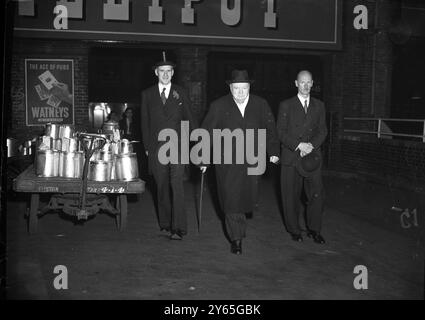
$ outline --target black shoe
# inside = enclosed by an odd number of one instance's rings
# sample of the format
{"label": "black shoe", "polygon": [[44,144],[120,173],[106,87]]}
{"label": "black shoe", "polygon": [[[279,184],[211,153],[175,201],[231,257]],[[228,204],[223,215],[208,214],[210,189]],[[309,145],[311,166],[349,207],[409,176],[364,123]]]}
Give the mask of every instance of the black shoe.
{"label": "black shoe", "polygon": [[319,244],[323,244],[325,243],[325,239],[318,233],[313,231],[310,231],[307,233],[308,237],[313,238],[314,242],[318,243]]}
{"label": "black shoe", "polygon": [[161,235],[166,236],[168,236],[168,238],[171,234],[171,232],[169,228],[160,228],[160,231]]}
{"label": "black shoe", "polygon": [[177,231],[172,231],[170,237],[171,240],[182,240],[184,235],[186,234],[186,232],[179,230],[175,230]]}
{"label": "black shoe", "polygon": [[297,234],[291,233],[291,237],[293,241],[299,242],[303,242],[303,238],[301,234]]}
{"label": "black shoe", "polygon": [[240,240],[236,240],[231,242],[231,253],[238,255],[242,254],[242,241]]}

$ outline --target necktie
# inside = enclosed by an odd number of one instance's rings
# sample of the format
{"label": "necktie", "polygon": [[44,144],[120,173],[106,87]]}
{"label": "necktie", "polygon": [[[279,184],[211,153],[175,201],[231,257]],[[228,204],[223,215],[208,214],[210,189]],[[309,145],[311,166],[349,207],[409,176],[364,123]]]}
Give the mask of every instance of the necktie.
{"label": "necktie", "polygon": [[304,110],[306,114],[307,112],[307,107],[308,109],[307,100],[305,100],[304,106]]}
{"label": "necktie", "polygon": [[165,93],[166,88],[164,87],[162,92],[161,93],[161,99],[164,106],[165,104],[167,99]]}

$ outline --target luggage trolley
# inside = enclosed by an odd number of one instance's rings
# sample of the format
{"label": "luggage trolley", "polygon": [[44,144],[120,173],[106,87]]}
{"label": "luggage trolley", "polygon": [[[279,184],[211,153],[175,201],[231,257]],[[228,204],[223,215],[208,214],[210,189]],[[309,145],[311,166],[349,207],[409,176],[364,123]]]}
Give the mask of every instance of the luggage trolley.
{"label": "luggage trolley", "polygon": [[[54,210],[61,210],[65,213],[71,216],[75,216],[78,220],[87,220],[89,216],[95,215],[101,210],[109,214],[114,214],[118,230],[122,231],[126,228],[127,220],[127,194],[139,194],[145,192],[145,183],[142,179],[137,179],[130,181],[121,181],[117,180],[105,181],[92,181],[88,180],[88,169],[91,156],[97,150],[101,149],[107,140],[101,135],[85,133],[78,133],[77,136],[83,145],[85,158],[82,178],[44,177],[38,177],[32,164],[13,181],[13,189],[17,192],[23,192],[31,194],[30,198],[29,209],[26,214],[28,219],[28,233],[36,233],[39,218],[48,212]],[[50,200],[46,206],[40,208],[40,194],[50,194]],[[115,207],[111,205],[110,198],[115,198]],[[100,139],[101,143],[97,144],[93,143],[95,139]],[[87,143],[82,142],[84,139],[90,141]]]}

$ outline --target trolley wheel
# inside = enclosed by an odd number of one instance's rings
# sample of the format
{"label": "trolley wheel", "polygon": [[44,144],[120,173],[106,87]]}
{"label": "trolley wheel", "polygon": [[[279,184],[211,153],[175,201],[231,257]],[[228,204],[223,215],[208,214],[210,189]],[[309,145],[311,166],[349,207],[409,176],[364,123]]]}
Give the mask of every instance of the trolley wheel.
{"label": "trolley wheel", "polygon": [[30,207],[28,219],[28,231],[31,235],[37,232],[38,219],[39,199],[39,194],[35,194],[37,193],[31,195]]}
{"label": "trolley wheel", "polygon": [[118,195],[117,199],[116,208],[119,212],[116,216],[116,221],[118,229],[121,231],[125,230],[127,222],[127,196],[125,195]]}

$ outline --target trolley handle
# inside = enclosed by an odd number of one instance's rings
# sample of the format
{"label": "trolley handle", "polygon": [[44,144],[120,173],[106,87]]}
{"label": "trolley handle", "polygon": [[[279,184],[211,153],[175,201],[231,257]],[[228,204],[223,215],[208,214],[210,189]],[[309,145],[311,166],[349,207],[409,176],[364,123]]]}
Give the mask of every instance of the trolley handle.
{"label": "trolley handle", "polygon": [[[102,149],[107,142],[107,137],[106,139],[103,135],[97,134],[87,133],[77,132],[77,137],[80,141],[83,146],[85,153],[91,157],[91,154],[96,151]],[[94,147],[93,148],[93,144],[95,139],[101,139],[100,144]],[[90,138],[90,143],[88,147],[84,141],[85,138]]]}
{"label": "trolley handle", "polygon": [[[105,137],[99,134],[84,133],[78,132],[77,137],[80,141],[83,146],[85,155],[85,159],[83,169],[82,185],[80,193],[79,206],[80,210],[77,212],[77,216],[78,220],[83,219],[87,219],[88,213],[85,207],[87,189],[88,171],[89,163],[90,159],[94,152],[103,148],[107,141]],[[99,145],[94,146],[94,139],[100,139]],[[89,137],[90,141],[87,146],[84,140],[84,139]]]}

